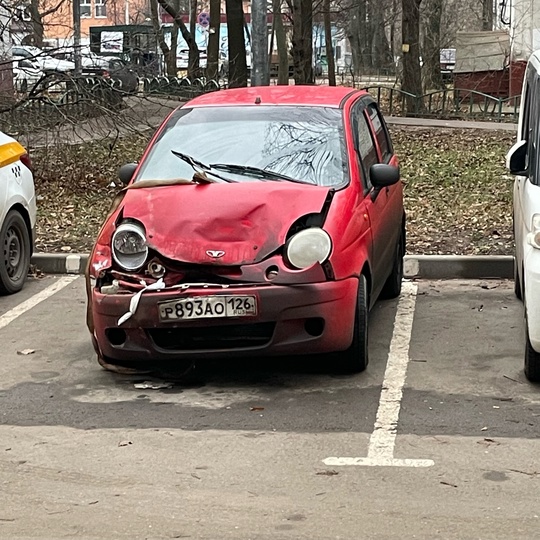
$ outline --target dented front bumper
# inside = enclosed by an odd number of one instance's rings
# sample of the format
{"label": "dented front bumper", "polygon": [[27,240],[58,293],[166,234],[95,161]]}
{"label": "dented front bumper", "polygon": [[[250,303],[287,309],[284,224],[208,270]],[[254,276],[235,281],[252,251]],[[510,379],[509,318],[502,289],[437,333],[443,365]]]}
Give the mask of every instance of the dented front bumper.
{"label": "dented front bumper", "polygon": [[[136,311],[119,326],[118,321],[128,312],[133,293],[102,294],[96,287],[91,289],[91,308],[93,322],[94,342],[100,356],[120,362],[213,358],[314,353],[345,350],[351,343],[356,303],[358,280],[354,277],[345,280],[293,285],[262,285],[218,287],[206,287],[145,292],[140,297]],[[187,298],[200,297],[206,295],[251,295],[257,298],[257,315],[240,317],[201,319],[160,322],[158,303]]]}

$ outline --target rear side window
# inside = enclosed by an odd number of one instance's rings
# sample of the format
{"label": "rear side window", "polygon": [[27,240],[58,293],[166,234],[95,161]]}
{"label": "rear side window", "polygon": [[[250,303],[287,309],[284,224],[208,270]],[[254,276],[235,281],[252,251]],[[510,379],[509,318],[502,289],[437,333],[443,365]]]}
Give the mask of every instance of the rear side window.
{"label": "rear side window", "polygon": [[366,108],[373,126],[378,144],[381,151],[381,160],[384,164],[390,161],[393,152],[389,136],[383,119],[379,112],[375,103],[370,103]]}
{"label": "rear side window", "polygon": [[356,118],[357,142],[357,150],[359,154],[363,171],[363,176],[366,189],[370,189],[372,186],[370,179],[370,167],[378,162],[378,157],[371,130],[366,117],[361,111]]}

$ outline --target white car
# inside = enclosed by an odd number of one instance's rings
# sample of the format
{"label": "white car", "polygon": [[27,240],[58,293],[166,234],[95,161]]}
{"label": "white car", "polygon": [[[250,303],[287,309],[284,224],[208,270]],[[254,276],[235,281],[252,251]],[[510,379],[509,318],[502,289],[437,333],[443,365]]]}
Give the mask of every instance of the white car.
{"label": "white car", "polygon": [[523,301],[526,327],[525,339],[524,371],[527,378],[533,382],[540,382],[540,156],[538,152],[540,136],[540,124],[538,120],[540,116],[540,51],[535,51],[528,61],[523,86],[518,127],[517,141],[507,155],[507,166],[511,173],[515,175],[513,212],[515,243],[515,258],[514,271],[516,296]]}
{"label": "white car", "polygon": [[36,201],[32,171],[29,157],[24,147],[14,139],[0,132],[0,247],[0,294],[11,294],[17,292],[22,288],[28,273],[33,247],[34,233],[36,222]]}
{"label": "white car", "polygon": [[13,84],[16,91],[26,93],[32,89],[36,84],[39,81],[45,76],[45,73],[36,65],[30,60],[18,57],[13,57]]}
{"label": "white car", "polygon": [[[177,70],[187,70],[189,62],[189,49],[180,49],[177,54]],[[207,54],[205,50],[199,50],[199,68],[206,68],[207,64]]]}
{"label": "white car", "polygon": [[25,58],[31,61],[38,66],[41,70],[51,72],[60,72],[65,73],[73,71],[75,67],[74,63],[69,61],[54,58],[39,48],[31,46],[15,45],[12,48],[12,55]]}

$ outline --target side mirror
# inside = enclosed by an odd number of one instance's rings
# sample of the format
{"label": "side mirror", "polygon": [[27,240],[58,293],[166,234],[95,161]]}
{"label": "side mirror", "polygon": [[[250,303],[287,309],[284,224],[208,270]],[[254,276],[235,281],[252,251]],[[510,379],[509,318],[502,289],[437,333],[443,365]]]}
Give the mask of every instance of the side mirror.
{"label": "side mirror", "polygon": [[528,147],[528,143],[525,139],[514,144],[507,154],[507,167],[512,175],[520,175],[525,176],[528,172],[527,155]]}
{"label": "side mirror", "polygon": [[400,179],[400,173],[399,168],[391,165],[383,164],[373,164],[370,169],[370,179],[372,184],[375,189],[379,189],[396,184]]}
{"label": "side mirror", "polygon": [[121,166],[118,172],[118,176],[121,182],[126,185],[130,182],[132,178],[134,173],[138,166],[138,163],[128,163]]}

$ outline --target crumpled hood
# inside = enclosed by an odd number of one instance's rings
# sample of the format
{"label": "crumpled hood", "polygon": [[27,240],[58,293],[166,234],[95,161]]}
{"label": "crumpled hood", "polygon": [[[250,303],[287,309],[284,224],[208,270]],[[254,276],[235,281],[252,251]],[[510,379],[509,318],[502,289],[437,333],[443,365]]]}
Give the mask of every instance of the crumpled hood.
{"label": "crumpled hood", "polygon": [[[128,190],[122,204],[123,217],[137,219],[145,225],[148,245],[167,258],[188,263],[202,264],[239,265],[259,262],[283,244],[290,227],[298,218],[310,213],[319,213],[330,188],[281,182],[247,182],[233,184],[177,185]],[[207,251],[224,252],[222,256],[214,259]]]}

